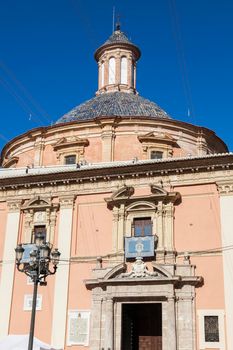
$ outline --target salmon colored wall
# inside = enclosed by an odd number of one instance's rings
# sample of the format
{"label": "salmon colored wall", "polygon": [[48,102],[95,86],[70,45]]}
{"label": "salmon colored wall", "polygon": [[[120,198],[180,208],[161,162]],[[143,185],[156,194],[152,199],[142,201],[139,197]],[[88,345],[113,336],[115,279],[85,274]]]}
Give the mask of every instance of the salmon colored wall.
{"label": "salmon colored wall", "polygon": [[196,289],[196,305],[197,309],[225,309],[224,296],[224,288],[223,273],[222,256],[213,256],[209,257],[191,257],[191,263],[197,266],[196,271],[196,275],[203,276],[204,280],[204,283],[202,287]]}
{"label": "salmon colored wall", "polygon": [[102,143],[101,138],[89,138],[89,146],[85,147],[85,151],[84,156],[85,160],[89,161],[90,162],[101,162],[102,160]]}
{"label": "salmon colored wall", "polygon": [[53,147],[50,145],[46,145],[44,149],[43,155],[42,162],[44,166],[49,165],[57,165],[58,163],[56,156],[56,152],[54,152]]}
{"label": "salmon colored wall", "polygon": [[[72,262],[70,266],[70,276],[68,304],[68,310],[91,310],[91,291],[87,290],[84,283],[85,279],[91,278],[91,271],[96,265],[92,263],[82,263]],[[90,346],[86,347],[76,345],[76,346],[72,345],[72,350],[89,349]],[[65,349],[71,349],[68,345]],[[67,325],[66,327],[66,338],[67,336]]]}
{"label": "salmon colored wall", "polygon": [[[217,191],[215,185],[201,185],[199,186],[192,186],[180,188],[175,188],[175,190],[180,192],[182,197],[182,203],[175,208],[175,246],[177,251],[197,251],[208,250],[222,246],[221,239],[220,215],[219,200]],[[204,285],[196,289],[197,297],[196,301],[197,309],[210,309],[224,308],[224,298],[223,265],[222,256],[211,255],[207,256],[202,256],[199,252],[198,256],[191,256],[191,263],[196,265],[196,275],[204,276]]]}
{"label": "salmon colored wall", "polygon": [[111,194],[101,194],[99,195],[94,195],[78,196],[77,201],[76,213],[74,217],[76,221],[76,230],[73,234],[73,240],[72,245],[74,249],[72,253],[79,256],[95,256],[108,254],[111,250],[112,246],[112,212],[108,210],[104,198],[109,196]]}
{"label": "salmon colored wall", "polygon": [[[13,296],[11,308],[11,318],[9,334],[24,334],[29,331],[30,323],[31,311],[24,311],[24,294],[33,294],[33,285],[27,285],[27,279],[24,273],[16,271],[15,275],[14,284]],[[42,310],[38,310],[36,313],[36,319],[35,336],[46,343],[50,343],[51,341],[52,318],[53,312],[53,302],[54,286],[55,276],[49,276],[47,280],[48,281],[48,285],[44,287],[39,286],[38,290],[38,294],[42,294]]]}
{"label": "salmon colored wall", "polygon": [[133,157],[138,157],[139,159],[143,159],[142,145],[139,141],[137,137],[137,135],[118,135],[115,140],[114,155],[114,160],[118,161],[119,160],[129,160],[135,158]]}
{"label": "salmon colored wall", "polygon": [[24,167],[29,166],[33,164],[34,164],[34,150],[31,150],[20,154],[19,157],[18,163],[17,163],[16,167]]}
{"label": "salmon colored wall", "polygon": [[221,242],[220,214],[218,193],[215,185],[201,185],[197,186],[177,187],[174,190],[181,193],[181,203],[175,207],[175,219],[174,228],[175,244],[177,251],[201,250],[220,247]]}
{"label": "salmon colored wall", "polygon": [[[108,254],[112,248],[112,212],[108,210],[104,198],[109,197],[110,193],[104,193],[94,195],[78,196],[76,202],[74,213],[74,215],[71,256],[83,257],[86,256],[93,256],[93,263],[88,260],[81,262],[74,261],[70,263],[69,289],[68,306],[68,310],[91,310],[91,292],[85,287],[84,280],[92,277],[92,270],[96,265],[95,256]],[[72,349],[77,350],[83,349],[83,346],[72,346]],[[88,350],[89,346],[84,348]]]}
{"label": "salmon colored wall", "polygon": [[[119,160],[130,160],[137,156],[140,160],[144,158],[142,143],[138,139],[138,135],[135,131],[139,131],[144,134],[154,130],[142,127],[144,126],[139,126],[133,129],[134,134],[130,132],[133,130],[128,127],[121,126],[119,130],[117,128],[116,135],[114,146],[114,160],[118,161]],[[85,147],[84,158],[89,162],[102,162],[102,140],[100,136],[96,137],[88,137],[88,130],[85,134],[89,141],[89,146]],[[42,155],[41,164],[45,166],[57,165],[61,163],[57,158],[56,152],[54,150],[52,145],[48,144],[45,147]],[[173,157],[183,157],[190,153],[196,155],[199,153],[194,142],[189,140],[179,147],[174,147],[173,152]],[[19,160],[16,166],[18,167],[31,166],[34,162],[34,150],[24,152],[19,155]],[[68,136],[66,132],[60,134],[60,138]],[[54,142],[53,138],[48,137],[47,142]],[[100,132],[100,129],[95,131]]]}
{"label": "salmon colored wall", "polygon": [[173,157],[183,157],[187,156],[187,154],[188,152],[181,148],[173,148]]}

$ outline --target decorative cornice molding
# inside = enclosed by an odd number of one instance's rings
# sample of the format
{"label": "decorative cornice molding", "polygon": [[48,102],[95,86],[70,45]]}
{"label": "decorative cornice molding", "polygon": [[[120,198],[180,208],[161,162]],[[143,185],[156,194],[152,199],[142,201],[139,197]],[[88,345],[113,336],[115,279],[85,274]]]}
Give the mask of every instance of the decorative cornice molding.
{"label": "decorative cornice molding", "polygon": [[177,145],[177,143],[175,139],[171,136],[166,133],[162,132],[151,132],[143,135],[139,135],[138,138],[138,140],[142,143],[163,143],[167,145]]}
{"label": "decorative cornice molding", "polygon": [[5,159],[3,162],[2,166],[5,168],[7,168],[17,164],[19,160],[19,157],[10,157],[9,159]]}
{"label": "decorative cornice molding", "polygon": [[57,203],[52,203],[52,199],[39,196],[38,196],[25,202],[22,207],[22,210],[26,211],[29,210],[34,210],[32,211],[39,210],[58,210],[59,204]]}
{"label": "decorative cornice molding", "polygon": [[76,136],[74,137],[64,137],[62,138],[54,145],[53,146],[54,151],[62,150],[67,148],[74,147],[87,147],[89,144],[89,140],[87,139],[80,138]]}

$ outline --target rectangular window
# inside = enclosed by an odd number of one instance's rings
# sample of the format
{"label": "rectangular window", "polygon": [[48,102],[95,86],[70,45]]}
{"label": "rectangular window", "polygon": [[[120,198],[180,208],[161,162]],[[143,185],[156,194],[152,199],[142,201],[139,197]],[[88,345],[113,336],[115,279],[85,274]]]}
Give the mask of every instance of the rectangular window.
{"label": "rectangular window", "polygon": [[151,236],[152,234],[152,223],[151,218],[135,218],[133,221],[133,235],[136,237]]}
{"label": "rectangular window", "polygon": [[211,310],[198,310],[199,322],[199,330],[200,338],[199,340],[200,344],[199,348],[202,349],[207,349],[207,348],[223,350],[225,349],[225,340],[224,336],[225,332],[224,327],[224,311],[219,309]]}
{"label": "rectangular window", "polygon": [[159,151],[151,151],[150,154],[150,158],[153,159],[162,159],[163,157],[163,152]]}
{"label": "rectangular window", "polygon": [[[28,294],[24,296],[24,308],[22,308],[26,311],[31,311],[32,309],[32,303],[33,295],[29,294]],[[42,295],[37,295],[36,308],[36,310],[41,310],[42,308]]]}
{"label": "rectangular window", "polygon": [[40,234],[42,237],[44,242],[46,242],[46,225],[37,225],[39,226],[34,226],[34,230],[32,234],[32,242],[30,243],[35,243],[35,238],[37,234]]}
{"label": "rectangular window", "polygon": [[218,316],[208,315],[209,316],[204,316],[204,320],[205,338],[205,342],[219,342],[219,323]]}
{"label": "rectangular window", "polygon": [[64,159],[64,164],[67,165],[72,164],[76,164],[76,155],[67,155],[69,156],[65,156]]}
{"label": "rectangular window", "polygon": [[81,345],[88,346],[89,342],[89,331],[90,315],[90,311],[83,311],[73,310],[68,312],[68,332],[67,345]]}

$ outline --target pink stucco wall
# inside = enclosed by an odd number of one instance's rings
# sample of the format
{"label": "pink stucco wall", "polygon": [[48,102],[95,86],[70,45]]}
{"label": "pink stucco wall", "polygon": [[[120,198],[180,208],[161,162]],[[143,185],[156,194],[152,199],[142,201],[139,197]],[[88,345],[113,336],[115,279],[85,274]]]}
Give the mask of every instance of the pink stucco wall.
{"label": "pink stucco wall", "polygon": [[[31,311],[24,311],[24,295],[33,293],[33,285],[28,285],[26,277],[23,273],[16,271],[15,275],[14,286],[14,291],[12,300],[11,311],[11,320],[9,332],[11,334],[24,334],[28,332],[30,325]],[[51,339],[52,316],[53,312],[53,304],[54,286],[54,282],[55,276],[50,276],[48,284],[46,287],[38,287],[38,294],[42,294],[42,310],[38,310],[36,314],[36,322],[35,335],[40,339],[45,342],[50,343]]]}
{"label": "pink stucco wall", "polygon": [[[196,324],[199,325],[198,310],[207,309],[225,309],[224,297],[223,262],[221,254],[211,253],[210,250],[222,246],[221,236],[219,198],[215,183],[206,185],[179,187],[175,189],[180,192],[182,196],[182,203],[175,208],[175,223],[174,227],[175,231],[175,246],[178,252],[186,251],[191,253],[190,263],[196,266],[195,272],[197,276],[202,276],[204,280],[203,286],[196,289],[196,297],[195,301],[196,315]],[[199,341],[199,326],[196,330],[197,341]]]}

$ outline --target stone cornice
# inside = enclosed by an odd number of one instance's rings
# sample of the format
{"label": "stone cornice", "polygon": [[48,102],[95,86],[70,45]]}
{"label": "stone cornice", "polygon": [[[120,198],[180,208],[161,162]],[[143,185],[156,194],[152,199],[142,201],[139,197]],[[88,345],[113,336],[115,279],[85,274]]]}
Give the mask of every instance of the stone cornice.
{"label": "stone cornice", "polygon": [[[67,171],[56,169],[52,171],[51,167],[48,173],[36,174],[30,174],[30,170],[24,175],[18,176],[14,176],[14,170],[12,170],[12,177],[4,177],[0,178],[0,187],[3,189],[7,188],[16,189],[19,187],[28,187],[33,186],[38,187],[46,185],[64,185],[72,183],[85,183],[83,182],[93,183],[101,181],[117,180],[135,179],[140,178],[160,176],[184,175],[202,173],[202,174],[215,172],[215,177],[217,177],[216,173],[220,172],[233,170],[233,154],[224,154],[222,155],[210,156],[195,158],[176,158],[159,161],[143,161],[135,163],[128,162],[112,163],[108,165],[103,164],[95,167],[67,168]],[[211,182],[215,181],[213,175]]]}
{"label": "stone cornice", "polygon": [[138,136],[138,140],[142,143],[159,143],[157,142],[163,143],[169,145],[177,145],[177,144],[176,140],[167,134],[163,132],[152,132],[142,135],[140,135]]}
{"label": "stone cornice", "polygon": [[109,285],[113,286],[116,285],[140,285],[156,284],[160,285],[167,284],[172,284],[176,287],[184,285],[191,285],[197,287],[198,287],[202,286],[203,282],[203,277],[201,276],[177,276],[165,277],[159,276],[161,277],[141,278],[125,278],[119,279],[121,278],[116,278],[105,280],[107,279],[101,278],[84,280],[85,286],[86,284],[87,289],[92,289],[98,287],[105,287]]}
{"label": "stone cornice", "polygon": [[150,195],[139,196],[125,197],[115,198],[109,197],[111,198],[105,198],[108,208],[112,210],[114,207],[118,207],[118,208],[123,204],[127,206],[128,206],[133,203],[139,202],[143,200],[144,201],[154,203],[159,203],[157,202],[161,201],[164,203],[173,203],[177,202],[180,198],[180,194],[177,192],[168,192],[164,193],[160,191],[161,192],[154,192],[154,193]]}
{"label": "stone cornice", "polygon": [[54,151],[65,149],[71,147],[85,147],[89,145],[89,143],[88,139],[85,139],[77,137],[71,138],[66,138],[64,137],[61,139],[54,145],[53,146]]}
{"label": "stone cornice", "polygon": [[5,167],[9,167],[17,164],[19,159],[19,157],[11,157],[13,158],[6,159],[4,160],[3,165]]}

